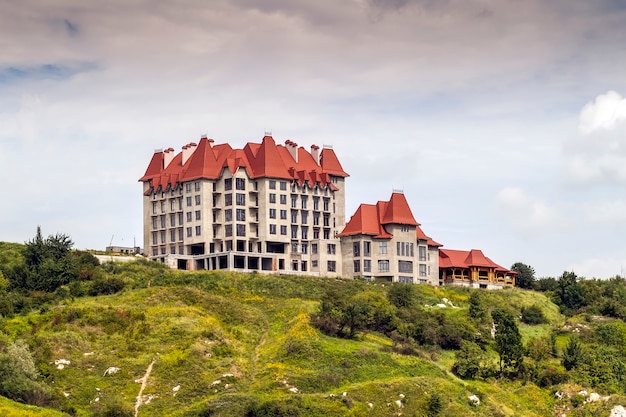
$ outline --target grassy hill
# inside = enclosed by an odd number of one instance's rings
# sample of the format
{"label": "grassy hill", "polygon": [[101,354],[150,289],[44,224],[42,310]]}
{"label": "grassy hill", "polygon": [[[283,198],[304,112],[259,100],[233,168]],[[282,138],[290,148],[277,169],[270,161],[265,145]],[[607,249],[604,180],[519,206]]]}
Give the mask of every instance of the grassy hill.
{"label": "grassy hill", "polygon": [[[63,297],[31,311],[0,320],[4,343],[20,339],[27,343],[44,381],[54,391],[55,402],[50,405],[71,415],[138,416],[412,416],[434,415],[451,416],[548,416],[561,406],[552,393],[562,385],[541,388],[525,378],[511,381],[505,379],[461,380],[450,372],[456,353],[436,347],[418,346],[407,354],[399,353],[397,342],[379,332],[359,332],[354,339],[327,336],[311,325],[311,314],[316,312],[323,294],[368,291],[385,295],[391,285],[325,278],[210,272],[170,271],[157,264],[137,263],[104,265],[106,275],[123,281],[125,289],[113,295],[71,296],[69,290]],[[545,294],[514,289],[481,293],[487,306],[505,306],[518,314],[522,307],[540,305],[549,323],[531,326],[518,323],[524,341],[548,337],[554,328],[561,328],[566,320]],[[421,309],[441,310],[443,315],[453,318],[467,315],[469,290],[460,288],[416,286]],[[3,400],[0,404],[0,415],[58,416],[60,412],[33,409]],[[590,405],[585,413],[598,408],[604,411],[621,398],[615,396],[604,405]],[[482,402],[476,407],[467,398],[476,394]],[[435,307],[448,299],[447,308]],[[566,337],[556,343],[562,350]],[[558,357],[552,359],[554,366],[560,366]],[[488,350],[494,362],[498,355]]]}

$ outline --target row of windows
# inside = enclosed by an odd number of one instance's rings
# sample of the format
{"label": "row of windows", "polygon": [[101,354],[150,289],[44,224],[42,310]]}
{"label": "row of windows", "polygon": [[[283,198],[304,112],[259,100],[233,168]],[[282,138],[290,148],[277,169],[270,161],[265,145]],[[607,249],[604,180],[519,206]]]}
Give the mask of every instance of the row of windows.
{"label": "row of windows", "polygon": [[[300,230],[301,234],[301,239],[309,239],[308,230],[309,232],[309,226],[301,226]],[[298,226],[291,226],[291,239],[298,239]],[[312,240],[313,239],[315,240],[320,239],[320,228],[313,228]],[[276,236],[278,228],[276,224],[269,224],[269,233]],[[280,225],[280,235],[287,235],[287,225]],[[322,233],[324,239],[330,239],[330,229],[324,229]]]}
{"label": "row of windows", "polygon": [[[184,237],[184,230],[186,230],[186,237],[193,237],[194,227],[188,227],[185,229],[181,228],[175,229],[170,229],[170,242],[182,241]],[[167,235],[165,230],[158,232],[152,232],[152,245],[159,245],[159,237],[160,239],[160,244],[165,244]],[[201,233],[201,226],[195,226],[195,235],[200,237]]]}
{"label": "row of windows", "polygon": [[[277,181],[275,180],[270,180],[269,183],[269,189],[275,190]],[[281,181],[280,184],[280,190],[286,191],[287,189],[287,182],[285,181]]]}
{"label": "row of windows", "polygon": [[[371,256],[371,242],[366,241],[362,242],[353,242],[353,256],[357,257],[361,255],[361,246],[363,249],[363,256]],[[397,242],[397,256],[407,256],[414,257],[414,244],[409,242]],[[419,261],[427,261],[427,251],[425,246],[418,246]],[[378,242],[378,250],[379,254],[388,254],[387,242],[385,241],[383,242]]]}
{"label": "row of windows", "polygon": [[[398,271],[402,273],[413,273],[413,261],[398,261]],[[389,260],[378,260],[378,272],[389,272],[390,268],[390,264]],[[419,276],[426,276],[430,274],[430,267],[425,264],[419,264]],[[363,261],[363,272],[371,272],[371,260],[367,259]],[[361,260],[353,260],[353,268],[354,272],[361,272]]]}

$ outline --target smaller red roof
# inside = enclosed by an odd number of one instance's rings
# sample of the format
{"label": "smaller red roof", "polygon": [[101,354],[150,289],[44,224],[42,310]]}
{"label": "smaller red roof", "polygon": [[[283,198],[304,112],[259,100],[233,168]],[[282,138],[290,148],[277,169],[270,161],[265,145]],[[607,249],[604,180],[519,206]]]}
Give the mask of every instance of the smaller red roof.
{"label": "smaller red roof", "polygon": [[483,254],[482,250],[474,249],[469,251],[446,249],[439,249],[439,264],[440,268],[459,268],[482,267],[493,268],[498,271],[506,272],[516,276],[516,273],[497,264]]}

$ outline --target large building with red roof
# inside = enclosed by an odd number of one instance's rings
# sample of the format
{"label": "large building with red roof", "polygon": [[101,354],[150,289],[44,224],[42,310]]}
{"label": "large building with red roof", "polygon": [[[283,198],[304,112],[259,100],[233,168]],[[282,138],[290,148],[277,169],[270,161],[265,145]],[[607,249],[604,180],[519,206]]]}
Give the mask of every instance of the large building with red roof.
{"label": "large building with red roof", "polygon": [[345,172],[332,148],[313,145],[308,150],[289,140],[278,145],[269,134],[258,143],[247,143],[243,149],[234,149],[228,144],[216,144],[214,140],[202,137],[198,143],[188,143],[178,152],[171,148],[155,151],[146,171],[139,181],[143,183],[144,207],[144,253],[152,259],[159,260],[179,269],[218,269],[252,271],[300,272],[327,275],[341,275],[338,232],[345,222]]}
{"label": "large building with red roof", "polygon": [[426,236],[414,216],[403,193],[393,192],[389,201],[379,201],[375,204],[361,204],[340,233],[343,261],[343,271],[345,276],[357,277],[407,283],[426,283],[438,286],[438,249],[441,245]]}
{"label": "large building with red roof", "polygon": [[425,234],[416,220],[403,193],[394,191],[388,201],[379,201],[375,204],[361,204],[347,223],[345,216],[345,180],[348,176],[332,148],[313,145],[307,150],[289,139],[278,145],[271,135],[265,135],[259,143],[248,143],[241,149],[234,149],[228,144],[218,144],[206,137],[185,145],[178,152],[171,148],[155,151],[145,173],[138,181],[143,182],[144,254],[178,269],[256,271],[354,277],[392,282],[462,285],[475,287],[496,288],[514,284],[515,273],[494,263],[479,250],[464,251],[441,249],[441,245]]}

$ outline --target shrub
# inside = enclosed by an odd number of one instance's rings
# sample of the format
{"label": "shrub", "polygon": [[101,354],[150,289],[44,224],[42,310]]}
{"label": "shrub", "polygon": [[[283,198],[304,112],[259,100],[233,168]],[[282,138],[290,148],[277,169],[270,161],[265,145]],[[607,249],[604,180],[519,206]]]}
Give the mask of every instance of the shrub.
{"label": "shrub", "polygon": [[88,292],[90,296],[103,295],[108,295],[116,293],[122,290],[125,286],[124,282],[121,278],[117,277],[109,277],[111,278],[98,279],[93,281],[90,288]]}
{"label": "shrub", "polygon": [[524,323],[532,325],[547,323],[548,321],[543,312],[541,308],[537,305],[533,305],[528,307],[522,307],[521,311],[522,317],[521,319]]}

